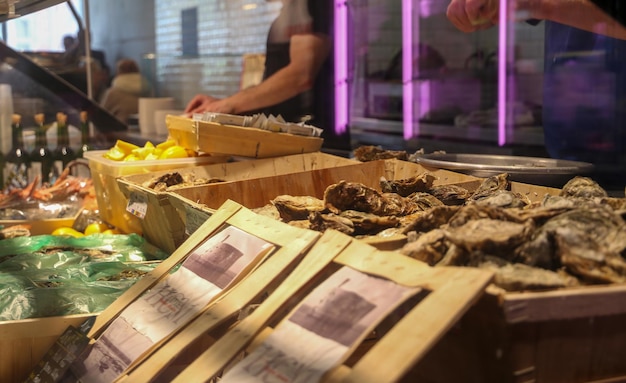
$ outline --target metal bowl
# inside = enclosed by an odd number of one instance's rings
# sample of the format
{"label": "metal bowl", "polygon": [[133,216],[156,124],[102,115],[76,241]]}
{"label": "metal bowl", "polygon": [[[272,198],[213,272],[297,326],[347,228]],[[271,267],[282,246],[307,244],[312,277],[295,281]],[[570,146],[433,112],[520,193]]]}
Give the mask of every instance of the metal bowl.
{"label": "metal bowl", "polygon": [[592,172],[594,168],[592,164],[584,162],[537,157],[475,154],[428,154],[415,158],[416,162],[427,167],[441,168],[479,177],[488,177],[503,173],[508,173],[512,181],[556,187],[561,187],[574,176],[581,175],[586,175]]}

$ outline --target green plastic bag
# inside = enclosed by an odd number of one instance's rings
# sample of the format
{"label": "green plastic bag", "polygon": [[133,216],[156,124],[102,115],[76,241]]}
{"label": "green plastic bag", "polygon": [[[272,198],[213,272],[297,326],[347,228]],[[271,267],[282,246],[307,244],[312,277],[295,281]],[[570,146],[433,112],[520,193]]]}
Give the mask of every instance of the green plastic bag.
{"label": "green plastic bag", "polygon": [[0,241],[0,320],[16,320],[29,318],[91,313],[97,313],[103,310],[145,274],[151,271],[168,254],[149,244],[141,237],[135,234],[125,235],[115,235],[96,234],[78,238],[46,235],[8,239]]}

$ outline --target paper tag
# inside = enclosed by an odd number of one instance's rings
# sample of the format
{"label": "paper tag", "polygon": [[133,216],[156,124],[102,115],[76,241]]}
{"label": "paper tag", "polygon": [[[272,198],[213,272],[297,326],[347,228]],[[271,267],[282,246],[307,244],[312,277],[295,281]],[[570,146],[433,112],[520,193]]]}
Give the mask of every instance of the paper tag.
{"label": "paper tag", "polygon": [[190,206],[185,206],[186,216],[186,234],[190,235],[196,231],[210,216],[209,213]]}
{"label": "paper tag", "polygon": [[29,383],[49,383],[60,382],[72,364],[88,345],[90,340],[82,331],[70,325],[63,334],[56,341],[39,362],[26,380]]}
{"label": "paper tag", "polygon": [[146,214],[148,205],[147,200],[145,195],[134,192],[130,193],[129,201],[127,205],[126,210],[135,216],[139,217],[140,219],[144,219]]}

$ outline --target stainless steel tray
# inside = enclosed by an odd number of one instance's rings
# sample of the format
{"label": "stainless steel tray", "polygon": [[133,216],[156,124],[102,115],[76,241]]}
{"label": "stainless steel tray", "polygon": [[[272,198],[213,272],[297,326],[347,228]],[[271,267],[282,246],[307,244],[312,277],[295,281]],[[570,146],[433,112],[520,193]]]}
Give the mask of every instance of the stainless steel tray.
{"label": "stainless steel tray", "polygon": [[451,170],[479,177],[488,177],[502,173],[508,173],[512,181],[541,185],[560,187],[576,175],[587,175],[592,172],[594,167],[591,163],[538,157],[474,154],[425,154],[415,159],[416,162],[424,166]]}

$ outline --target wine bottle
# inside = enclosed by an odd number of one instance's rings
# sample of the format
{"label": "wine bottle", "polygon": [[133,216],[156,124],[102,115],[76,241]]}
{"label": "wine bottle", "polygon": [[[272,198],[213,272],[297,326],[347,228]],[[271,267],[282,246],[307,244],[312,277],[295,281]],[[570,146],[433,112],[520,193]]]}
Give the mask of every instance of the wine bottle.
{"label": "wine bottle", "polygon": [[54,172],[54,157],[47,145],[46,131],[46,127],[44,124],[44,113],[34,115],[34,117],[36,124],[35,132],[36,136],[35,146],[30,155],[31,159],[31,179],[38,175],[41,185],[52,183],[58,176],[58,174]]}
{"label": "wine bottle", "polygon": [[17,114],[13,114],[11,128],[12,142],[12,146],[5,159],[5,165],[4,170],[6,186],[8,190],[19,189],[23,189],[27,187],[29,182],[28,175],[29,177],[30,158],[24,146],[23,133],[23,128],[21,122],[21,115]]}
{"label": "wine bottle", "polygon": [[70,162],[76,158],[76,155],[74,151],[70,146],[69,141],[69,134],[67,122],[67,115],[60,112],[57,115],[57,146],[54,151],[55,167],[60,174]]}
{"label": "wine bottle", "polygon": [[83,158],[86,151],[92,150],[90,143],[90,129],[89,124],[88,115],[86,111],[80,111],[81,133],[81,146],[77,154],[77,158]]}
{"label": "wine bottle", "polygon": [[2,152],[2,139],[0,136],[0,193],[1,195],[4,191],[4,170],[5,160],[4,155]]}

